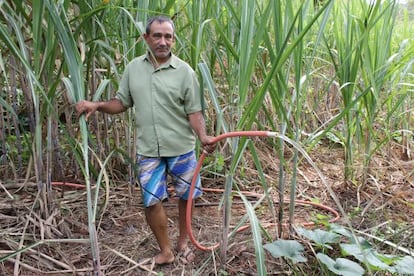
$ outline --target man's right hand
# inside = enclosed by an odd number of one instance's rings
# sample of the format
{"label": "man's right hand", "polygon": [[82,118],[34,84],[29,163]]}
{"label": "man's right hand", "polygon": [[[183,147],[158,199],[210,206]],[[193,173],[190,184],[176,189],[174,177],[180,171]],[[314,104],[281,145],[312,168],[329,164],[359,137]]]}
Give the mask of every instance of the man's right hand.
{"label": "man's right hand", "polygon": [[96,110],[97,112],[99,103],[97,102],[88,101],[82,100],[83,101],[79,101],[75,106],[75,108],[78,114],[78,116],[80,116],[85,113],[85,120],[87,121],[90,115],[92,115]]}
{"label": "man's right hand", "polygon": [[93,114],[94,112],[98,111],[103,112],[109,114],[117,114],[125,111],[127,108],[123,106],[122,102],[118,99],[115,99],[115,98],[108,101],[98,101],[96,102],[83,100],[78,102],[75,106],[75,108],[79,116],[85,113],[86,115],[85,119],[88,120],[89,116]]}

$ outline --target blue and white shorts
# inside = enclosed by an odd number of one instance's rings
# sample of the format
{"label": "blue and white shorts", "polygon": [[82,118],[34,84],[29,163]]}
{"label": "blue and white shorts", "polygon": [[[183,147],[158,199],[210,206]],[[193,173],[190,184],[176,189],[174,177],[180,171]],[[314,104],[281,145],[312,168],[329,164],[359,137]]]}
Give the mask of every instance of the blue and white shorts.
{"label": "blue and white shorts", "polygon": [[[138,180],[140,184],[144,207],[148,207],[162,201],[168,197],[167,182],[167,175],[170,175],[172,179],[172,183],[175,189],[176,196],[182,199],[188,200],[191,183],[197,163],[194,149],[188,153],[174,157],[148,157],[137,154]],[[202,194],[200,176],[198,175],[194,190],[193,199],[201,196]]]}

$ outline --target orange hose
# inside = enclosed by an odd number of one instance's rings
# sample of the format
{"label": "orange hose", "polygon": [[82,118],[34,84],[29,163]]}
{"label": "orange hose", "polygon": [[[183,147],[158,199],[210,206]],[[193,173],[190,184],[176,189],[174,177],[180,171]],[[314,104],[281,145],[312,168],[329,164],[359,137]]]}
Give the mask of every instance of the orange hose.
{"label": "orange hose", "polygon": [[66,182],[58,182],[54,181],[56,182],[51,182],[52,186],[63,186],[75,188],[82,189],[83,189],[87,186],[81,184]]}
{"label": "orange hose", "polygon": [[[195,169],[193,178],[191,184],[186,209],[186,229],[190,240],[195,247],[203,251],[209,251],[217,249],[221,245],[218,243],[209,247],[204,246],[199,243],[194,236],[192,229],[192,207],[193,195],[197,178],[197,176],[201,170],[202,164],[207,154],[203,151],[199,158],[197,165]],[[223,134],[215,137],[214,142],[215,143],[226,138],[233,137],[238,137],[242,136],[246,137],[257,136],[268,137],[272,137],[276,136],[276,132],[260,131],[237,131]],[[335,218],[329,221],[332,222],[337,221],[340,217],[338,212],[331,208],[327,206],[321,204],[299,200],[294,200],[301,205],[311,205],[330,212],[334,214]],[[251,195],[260,196],[251,192],[242,192],[243,194],[251,196]],[[312,222],[308,222],[303,225],[306,226],[310,226],[315,224]],[[239,229],[238,232],[239,232],[249,227],[246,226]],[[203,191],[207,191],[209,189],[203,189]],[[285,202],[290,202],[289,200],[285,200]],[[209,191],[217,191],[213,189]]]}
{"label": "orange hose", "polygon": [[[191,184],[186,209],[186,229],[190,240],[194,245],[197,248],[204,251],[209,251],[214,250],[221,245],[218,243],[212,246],[208,247],[201,245],[195,238],[192,229],[192,214],[191,216],[192,208],[193,195],[197,176],[201,170],[202,164],[206,156],[206,152],[202,152],[199,158],[197,165],[195,169],[193,178]],[[276,132],[260,131],[237,131],[223,134],[216,137],[213,141],[215,143],[224,139],[232,137],[259,137],[257,136],[266,137],[276,137]],[[340,217],[338,212],[332,208],[321,204],[300,200],[296,200],[294,201],[300,205],[308,205],[316,207],[327,211],[335,215],[335,217],[329,221],[331,222],[338,221]],[[78,184],[66,182],[52,182],[52,186],[66,186],[76,188],[85,188],[85,185]],[[241,193],[248,196],[260,197],[262,195],[255,193],[246,191]],[[216,192],[223,192],[223,189],[219,189],[203,188],[203,191]],[[312,222],[307,222],[302,225],[307,226],[311,226],[315,224]],[[249,227],[245,226],[239,229],[238,232],[239,232]],[[287,198],[283,201],[288,203],[290,202]]]}

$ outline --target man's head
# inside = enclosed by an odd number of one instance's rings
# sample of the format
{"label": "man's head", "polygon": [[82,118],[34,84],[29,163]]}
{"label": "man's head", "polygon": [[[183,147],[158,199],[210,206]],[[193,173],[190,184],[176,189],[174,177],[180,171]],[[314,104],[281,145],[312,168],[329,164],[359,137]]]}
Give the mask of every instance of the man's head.
{"label": "man's head", "polygon": [[171,48],[175,41],[175,27],[173,21],[169,18],[165,16],[155,16],[157,17],[150,18],[147,24],[146,29],[146,33],[143,35],[151,51],[158,63],[163,63],[168,60],[171,54]]}

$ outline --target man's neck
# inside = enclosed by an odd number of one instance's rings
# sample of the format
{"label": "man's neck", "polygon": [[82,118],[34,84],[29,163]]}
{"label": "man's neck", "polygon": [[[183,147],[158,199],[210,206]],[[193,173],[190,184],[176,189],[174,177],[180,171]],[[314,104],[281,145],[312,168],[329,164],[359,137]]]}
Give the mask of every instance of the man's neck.
{"label": "man's neck", "polygon": [[158,59],[153,55],[151,54],[153,53],[149,53],[149,59],[150,61],[156,69],[162,65],[163,64],[167,62],[171,58],[172,54],[171,54],[166,58],[162,59]]}

